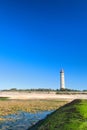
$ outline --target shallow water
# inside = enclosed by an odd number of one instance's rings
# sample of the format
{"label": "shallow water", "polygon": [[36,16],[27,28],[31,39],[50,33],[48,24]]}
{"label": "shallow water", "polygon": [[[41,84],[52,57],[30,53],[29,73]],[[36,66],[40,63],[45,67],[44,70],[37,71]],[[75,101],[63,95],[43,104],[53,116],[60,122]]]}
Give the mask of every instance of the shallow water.
{"label": "shallow water", "polygon": [[37,123],[38,121],[43,119],[49,114],[53,112],[54,111],[41,111],[43,112],[32,113],[22,112],[18,112],[18,114],[14,114],[6,116],[3,116],[6,120],[2,122],[0,122],[0,130],[26,130],[30,127]]}

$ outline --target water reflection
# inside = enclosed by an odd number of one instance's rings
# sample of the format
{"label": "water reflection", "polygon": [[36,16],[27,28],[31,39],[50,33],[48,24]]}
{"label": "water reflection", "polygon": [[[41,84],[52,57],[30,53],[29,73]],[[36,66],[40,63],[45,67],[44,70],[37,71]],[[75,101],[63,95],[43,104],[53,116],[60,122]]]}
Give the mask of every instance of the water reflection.
{"label": "water reflection", "polygon": [[18,112],[18,114],[14,114],[6,116],[3,116],[6,120],[2,122],[0,122],[0,129],[3,130],[26,130],[30,127],[35,124],[40,120],[44,119],[47,115],[53,112],[54,111],[44,111],[42,112],[32,113],[22,112]]}

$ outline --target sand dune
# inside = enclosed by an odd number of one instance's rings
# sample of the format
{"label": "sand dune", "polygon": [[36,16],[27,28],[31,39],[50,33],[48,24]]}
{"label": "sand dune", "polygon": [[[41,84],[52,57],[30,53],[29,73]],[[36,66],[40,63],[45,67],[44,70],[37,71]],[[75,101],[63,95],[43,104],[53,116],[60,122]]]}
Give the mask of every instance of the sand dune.
{"label": "sand dune", "polygon": [[64,99],[68,100],[71,99],[69,100],[76,99],[87,99],[87,94],[69,94],[71,95],[65,94],[57,94],[54,92],[47,93],[45,92],[30,92],[32,93],[26,92],[5,92],[1,91],[0,93],[0,97],[9,97],[11,99],[59,99],[63,100]]}

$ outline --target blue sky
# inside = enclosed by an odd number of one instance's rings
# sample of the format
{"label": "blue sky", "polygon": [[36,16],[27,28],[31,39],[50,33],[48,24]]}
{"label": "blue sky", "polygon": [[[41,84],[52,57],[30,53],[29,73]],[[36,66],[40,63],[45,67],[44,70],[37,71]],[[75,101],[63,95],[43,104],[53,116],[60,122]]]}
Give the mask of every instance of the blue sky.
{"label": "blue sky", "polygon": [[65,72],[66,87],[72,89],[87,89],[87,4],[86,0],[0,0],[0,89],[4,89],[17,88],[21,89],[37,88],[47,88],[58,89],[60,86],[59,72],[62,67]]}

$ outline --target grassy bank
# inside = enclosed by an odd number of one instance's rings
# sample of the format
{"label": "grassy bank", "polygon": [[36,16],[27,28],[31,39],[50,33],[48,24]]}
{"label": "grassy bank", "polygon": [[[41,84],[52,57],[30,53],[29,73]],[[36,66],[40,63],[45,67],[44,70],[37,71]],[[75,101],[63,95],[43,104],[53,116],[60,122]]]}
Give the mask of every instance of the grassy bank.
{"label": "grassy bank", "polygon": [[5,101],[9,99],[8,97],[0,97],[0,101]]}
{"label": "grassy bank", "polygon": [[73,102],[67,104],[62,107],[61,107],[53,113],[46,118],[45,120],[41,121],[37,124],[35,124],[37,125],[33,127],[29,130],[87,130],[87,100],[80,100],[79,99],[72,101]]}
{"label": "grassy bank", "polygon": [[34,112],[48,110],[54,110],[60,107],[61,106],[62,106],[68,102],[66,101],[52,100],[8,100],[8,99],[4,97],[5,98],[0,98],[0,116],[4,116],[5,115],[17,113],[19,111],[32,112],[32,113]]}

